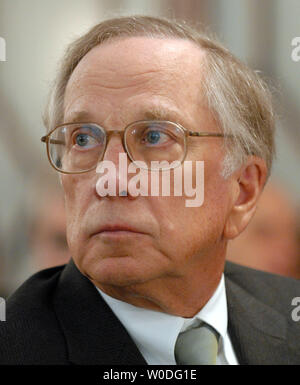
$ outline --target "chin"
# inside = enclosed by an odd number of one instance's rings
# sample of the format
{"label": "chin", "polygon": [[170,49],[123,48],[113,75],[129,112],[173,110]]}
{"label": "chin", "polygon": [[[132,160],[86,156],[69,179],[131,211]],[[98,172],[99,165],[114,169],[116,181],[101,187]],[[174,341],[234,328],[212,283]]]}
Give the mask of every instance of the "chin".
{"label": "chin", "polygon": [[82,273],[86,276],[97,286],[117,286],[121,287],[133,285],[142,284],[150,280],[155,279],[157,272],[147,266],[144,265],[143,261],[137,260],[133,257],[128,255],[123,256],[105,257],[107,258],[88,260],[82,261],[78,267]]}

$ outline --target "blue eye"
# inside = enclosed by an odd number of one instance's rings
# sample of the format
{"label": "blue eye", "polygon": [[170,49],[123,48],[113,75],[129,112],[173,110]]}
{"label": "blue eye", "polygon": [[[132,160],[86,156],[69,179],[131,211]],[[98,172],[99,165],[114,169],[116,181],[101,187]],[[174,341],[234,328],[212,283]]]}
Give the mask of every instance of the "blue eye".
{"label": "blue eye", "polygon": [[80,134],[76,136],[76,144],[77,144],[81,147],[83,147],[87,145],[88,145],[89,141],[89,136],[86,134]]}
{"label": "blue eye", "polygon": [[72,134],[72,144],[79,149],[89,150],[94,148],[99,145],[102,145],[105,141],[105,133],[100,130],[99,128],[91,126],[81,126],[76,128]]}
{"label": "blue eye", "polygon": [[147,133],[147,139],[150,144],[154,144],[158,143],[161,137],[161,133],[158,131],[151,131]]}
{"label": "blue eye", "polygon": [[148,128],[144,133],[141,139],[141,140],[144,145],[153,146],[162,145],[166,144],[171,140],[171,136],[162,128],[154,127],[156,128]]}

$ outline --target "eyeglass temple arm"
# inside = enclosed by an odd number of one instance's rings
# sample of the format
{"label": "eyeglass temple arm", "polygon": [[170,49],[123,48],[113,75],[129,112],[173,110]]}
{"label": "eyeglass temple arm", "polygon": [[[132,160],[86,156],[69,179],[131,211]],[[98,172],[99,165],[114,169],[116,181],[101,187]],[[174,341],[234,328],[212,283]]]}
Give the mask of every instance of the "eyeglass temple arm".
{"label": "eyeglass temple arm", "polygon": [[65,145],[65,141],[61,140],[49,139],[50,138],[46,135],[45,137],[44,135],[41,139],[42,142],[46,143],[48,142],[52,144],[60,144]]}
{"label": "eyeglass temple arm", "polygon": [[197,132],[189,131],[188,134],[189,136],[206,137],[229,137],[232,135],[227,135],[222,133],[218,133],[202,132]]}

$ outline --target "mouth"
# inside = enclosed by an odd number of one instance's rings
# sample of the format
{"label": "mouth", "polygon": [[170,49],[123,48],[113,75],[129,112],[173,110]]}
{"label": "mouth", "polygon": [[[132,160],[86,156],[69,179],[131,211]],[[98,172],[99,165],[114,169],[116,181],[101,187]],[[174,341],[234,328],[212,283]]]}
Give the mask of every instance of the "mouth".
{"label": "mouth", "polygon": [[145,233],[129,225],[128,225],[111,224],[102,226],[94,233],[93,232],[92,236],[98,235],[96,236],[108,237],[119,238],[132,236],[145,235]]}

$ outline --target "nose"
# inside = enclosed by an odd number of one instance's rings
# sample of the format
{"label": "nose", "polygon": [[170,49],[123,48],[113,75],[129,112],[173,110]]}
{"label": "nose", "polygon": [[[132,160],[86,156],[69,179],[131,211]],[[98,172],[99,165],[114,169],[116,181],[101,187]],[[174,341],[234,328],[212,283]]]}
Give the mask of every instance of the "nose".
{"label": "nose", "polygon": [[98,195],[102,197],[107,196],[111,197],[118,196],[124,197],[125,196],[131,197],[128,190],[128,164],[130,161],[123,144],[121,135],[117,132],[113,132],[108,139],[108,142],[102,159],[97,166],[96,173],[99,175],[96,184],[96,190]]}
{"label": "nose", "polygon": [[122,137],[123,139],[123,134],[121,130],[121,132],[115,131],[111,132],[107,135],[107,143],[106,147],[102,160],[108,160],[114,162],[117,166],[118,162],[119,154],[122,153],[126,153],[126,151],[124,147]]}

